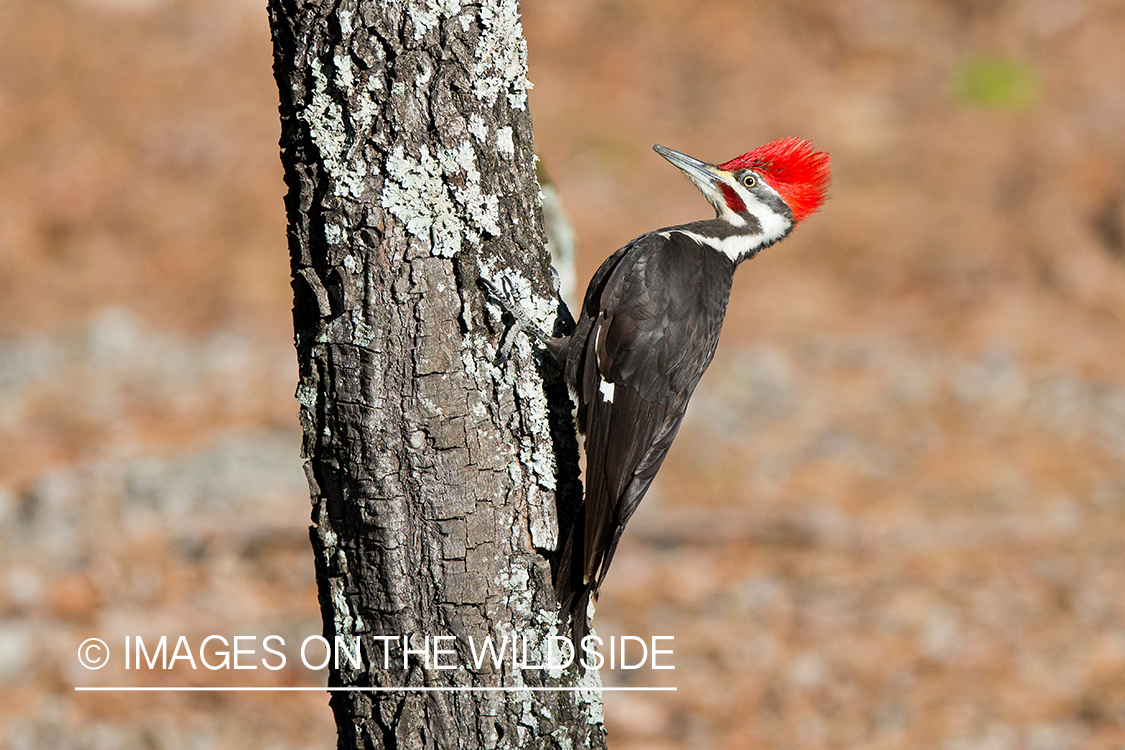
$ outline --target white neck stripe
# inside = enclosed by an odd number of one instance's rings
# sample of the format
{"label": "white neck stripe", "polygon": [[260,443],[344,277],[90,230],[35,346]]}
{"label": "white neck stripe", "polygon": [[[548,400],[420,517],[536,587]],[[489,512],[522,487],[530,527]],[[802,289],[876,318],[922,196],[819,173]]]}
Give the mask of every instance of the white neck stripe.
{"label": "white neck stripe", "polygon": [[788,228],[788,223],[782,218],[781,226],[771,227],[774,231],[751,235],[733,235],[722,238],[705,236],[685,229],[672,229],[700,244],[711,248],[725,255],[734,262],[738,262],[762,246],[770,244],[783,237]]}
{"label": "white neck stripe", "polygon": [[676,231],[700,244],[711,248],[725,255],[733,261],[737,262],[748,254],[762,245],[765,239],[763,235],[734,235],[722,238],[704,236],[688,230],[676,229]]}

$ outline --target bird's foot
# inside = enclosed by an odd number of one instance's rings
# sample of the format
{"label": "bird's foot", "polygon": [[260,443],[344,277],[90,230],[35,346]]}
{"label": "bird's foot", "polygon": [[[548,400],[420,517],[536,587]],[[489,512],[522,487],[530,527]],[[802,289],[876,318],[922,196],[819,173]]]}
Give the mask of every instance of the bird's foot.
{"label": "bird's foot", "polygon": [[502,277],[503,291],[492,282],[482,276],[478,280],[486,294],[512,317],[513,323],[506,331],[497,352],[495,364],[502,367],[507,361],[516,337],[522,332],[527,331],[542,342],[546,341],[549,337],[542,329],[538,327],[514,301],[515,295],[511,280],[506,277]]}

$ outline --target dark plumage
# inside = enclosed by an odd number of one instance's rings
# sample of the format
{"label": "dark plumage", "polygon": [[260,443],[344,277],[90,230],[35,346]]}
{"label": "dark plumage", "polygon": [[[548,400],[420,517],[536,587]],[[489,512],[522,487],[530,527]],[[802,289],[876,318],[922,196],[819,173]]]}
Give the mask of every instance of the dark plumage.
{"label": "dark plumage", "polygon": [[582,510],[566,537],[557,572],[556,589],[564,617],[570,615],[573,644],[578,648],[588,629],[586,611],[590,595],[595,597],[610,565],[623,530],[654,479],[678,431],[692,393],[715,354],[736,268],[741,262],[779,240],[823,203],[830,175],[828,154],[814,151],[808,142],[790,138],[772,142],[717,167],[657,145],[654,149],[686,173],[716,209],[716,218],[645,233],[615,252],[600,267],[589,284],[578,321],[569,336],[541,337],[562,368],[565,380],[578,400],[577,427],[585,436],[585,496]]}
{"label": "dark plumage", "polygon": [[607,259],[590,284],[576,330],[569,338],[551,340],[549,347],[562,364],[567,382],[573,384],[579,400],[578,427],[585,435],[585,501],[579,520],[567,541],[557,579],[557,590],[562,607],[573,615],[576,642],[585,634],[585,611],[589,594],[597,591],[609,567],[623,529],[655,477],[681,424],[690,396],[714,354],[729,297],[735,265],[729,258],[680,234],[651,233],[639,237]]}

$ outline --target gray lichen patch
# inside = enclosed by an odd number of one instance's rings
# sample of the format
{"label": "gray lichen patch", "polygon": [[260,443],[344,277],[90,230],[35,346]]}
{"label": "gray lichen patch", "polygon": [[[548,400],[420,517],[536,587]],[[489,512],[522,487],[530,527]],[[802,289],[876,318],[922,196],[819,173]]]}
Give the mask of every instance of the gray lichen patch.
{"label": "gray lichen patch", "polygon": [[[367,171],[365,164],[359,160],[354,163],[348,149],[349,135],[344,120],[343,108],[330,96],[330,83],[319,59],[313,58],[309,65],[313,80],[312,94],[308,105],[298,112],[298,117],[308,126],[311,138],[321,155],[324,166],[332,179],[334,194],[338,196],[361,198]],[[338,71],[337,84],[342,77],[351,84],[350,74]]]}
{"label": "gray lichen patch", "polygon": [[481,10],[482,33],[476,50],[476,63],[474,67],[474,93],[477,98],[492,104],[501,93],[506,94],[511,106],[519,110],[526,109],[527,91],[533,86],[527,77],[527,50],[520,19],[518,0],[501,0],[494,4],[485,4]]}
{"label": "gray lichen patch", "polygon": [[381,204],[405,225],[409,233],[430,243],[431,253],[442,257],[451,257],[460,252],[464,241],[478,247],[483,235],[497,236],[501,234],[498,196],[485,193],[481,187],[481,175],[476,165],[476,154],[469,142],[462,142],[457,148],[443,149],[435,158],[424,145],[417,159],[407,155],[401,145],[396,146],[387,163],[388,178],[384,188]]}
{"label": "gray lichen patch", "polygon": [[462,0],[425,0],[425,2],[408,3],[407,7],[413,27],[413,37],[415,41],[420,41],[428,32],[437,27],[442,19],[455,17],[460,14],[462,7]]}
{"label": "gray lichen patch", "polygon": [[[519,466],[527,469],[538,486],[552,492],[556,489],[556,462],[550,434],[550,409],[545,395],[543,379],[535,368],[519,368],[519,377],[510,365],[505,372],[494,369],[503,381],[514,387],[524,421],[519,444]],[[497,269],[485,261],[482,265],[482,275],[500,288],[510,288],[514,296],[512,302],[525,312],[531,320],[543,330],[552,330],[555,314],[555,303],[535,294],[529,281],[513,269]],[[532,345],[528,335],[520,335],[514,342],[514,359],[525,361],[532,355]],[[557,534],[557,529],[552,530],[553,523],[548,522],[548,526],[536,528],[536,535],[545,538]]]}
{"label": "gray lichen patch", "polygon": [[527,466],[538,485],[550,491],[555,490],[555,457],[551,447],[549,431],[549,409],[543,393],[542,379],[537,377],[524,377],[517,380],[517,393],[526,410],[525,415],[529,430],[535,437],[526,436],[520,439],[520,458],[523,465]]}
{"label": "gray lichen patch", "polygon": [[512,625],[515,633],[519,633],[532,621],[534,596],[530,586],[531,576],[524,562],[517,560],[513,560],[508,569],[500,572],[495,582],[506,594],[506,604],[512,616]]}
{"label": "gray lichen patch", "polygon": [[604,724],[604,711],[602,697],[602,683],[599,670],[586,669],[577,682],[576,686],[584,689],[573,693],[576,703],[586,707],[587,719],[588,723],[592,725]]}
{"label": "gray lichen patch", "polygon": [[496,143],[496,147],[499,152],[509,157],[514,155],[513,131],[510,125],[497,129]]}
{"label": "gray lichen patch", "polygon": [[347,235],[345,229],[333,223],[326,222],[324,226],[324,233],[325,239],[329,245],[342,245],[346,243]]}
{"label": "gray lichen patch", "polygon": [[418,159],[407,158],[401,145],[396,147],[387,163],[388,180],[385,185],[381,204],[403,223],[410,234],[430,241],[432,251],[436,256],[451,257],[461,250],[462,224],[456,214],[452,200],[442,180],[440,164],[430,155],[427,147],[423,146]]}
{"label": "gray lichen patch", "polygon": [[[557,514],[553,501],[553,495],[540,491],[536,484],[528,487],[527,502],[530,510],[528,523],[533,545],[539,549],[556,549],[558,542],[558,529]],[[554,466],[554,454],[551,452],[551,465]]]}
{"label": "gray lichen patch", "polygon": [[442,152],[441,159],[443,170],[447,177],[463,177],[464,184],[453,189],[454,197],[467,214],[472,228],[468,236],[474,243],[479,242],[479,232],[498,237],[501,233],[499,210],[499,196],[486,194],[481,190],[481,175],[477,168],[475,152],[468,142],[463,142],[455,149],[448,149]]}
{"label": "gray lichen patch", "polygon": [[478,113],[473,113],[469,119],[469,131],[480,143],[484,143],[489,135],[488,127],[483,117]]}

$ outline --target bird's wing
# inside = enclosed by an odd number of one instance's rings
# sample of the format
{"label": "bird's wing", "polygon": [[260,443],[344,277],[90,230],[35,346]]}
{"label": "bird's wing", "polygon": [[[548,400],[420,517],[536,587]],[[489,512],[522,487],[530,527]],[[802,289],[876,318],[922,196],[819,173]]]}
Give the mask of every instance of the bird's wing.
{"label": "bird's wing", "polygon": [[600,582],[611,561],[620,533],[652,482],[681,424],[690,395],[714,353],[733,270],[719,273],[719,305],[714,304],[714,259],[689,240],[685,246],[663,234],[650,234],[636,240],[609,271],[595,299],[587,299],[587,311],[596,318],[584,342],[581,396],[585,414],[586,483],[583,574],[585,582]]}

